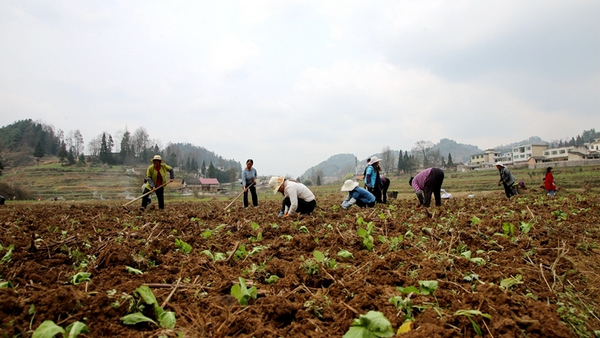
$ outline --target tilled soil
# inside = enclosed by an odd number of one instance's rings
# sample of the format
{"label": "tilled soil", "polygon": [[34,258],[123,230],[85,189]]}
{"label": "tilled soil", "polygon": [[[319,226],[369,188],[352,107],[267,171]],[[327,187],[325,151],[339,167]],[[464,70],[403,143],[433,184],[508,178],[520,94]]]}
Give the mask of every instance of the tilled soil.
{"label": "tilled soil", "polygon": [[[86,336],[149,337],[153,336],[224,337],[338,337],[345,335],[355,318],[370,311],[381,311],[396,330],[409,318],[415,324],[406,337],[434,337],[477,336],[477,329],[489,337],[557,337],[592,336],[600,327],[600,262],[600,197],[570,195],[549,199],[534,194],[522,195],[509,201],[502,197],[445,199],[442,208],[416,209],[414,199],[391,200],[372,209],[339,209],[343,195],[318,196],[317,211],[303,218],[278,218],[279,201],[261,202],[259,208],[240,209],[239,203],[224,212],[227,202],[166,202],[166,210],[127,210],[120,205],[58,202],[34,204],[7,204],[0,211],[0,278],[0,282],[10,281],[13,287],[0,289],[0,334],[29,336],[46,319],[63,327],[80,320],[91,330]],[[139,310],[152,319],[154,314],[133,291],[148,284],[163,309],[174,312],[177,322],[173,330],[149,323],[124,325],[120,317]],[[243,307],[229,292],[241,276],[249,287],[256,287],[258,296]],[[372,251],[356,231],[372,223]],[[438,281],[437,289],[430,295],[419,286],[421,281]],[[72,278],[78,272],[91,272],[89,280],[74,285]],[[176,245],[176,239],[191,245],[191,253],[186,253]],[[397,287],[416,287],[417,292],[403,294]],[[474,310],[463,316],[458,310]],[[344,249],[353,256],[337,254]],[[390,299],[402,300],[396,307]],[[136,275],[128,267],[144,272]],[[13,244],[12,255],[6,255]]]}

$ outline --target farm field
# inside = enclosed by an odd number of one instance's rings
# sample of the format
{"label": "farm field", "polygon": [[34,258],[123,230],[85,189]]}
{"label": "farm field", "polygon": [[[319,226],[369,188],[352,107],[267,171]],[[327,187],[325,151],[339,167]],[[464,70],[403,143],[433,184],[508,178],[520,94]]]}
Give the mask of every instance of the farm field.
{"label": "farm field", "polygon": [[[317,194],[318,207],[313,214],[299,219],[277,218],[279,200],[263,200],[258,208],[241,209],[238,202],[225,212],[228,201],[193,202],[166,200],[166,210],[138,211],[136,202],[128,211],[118,202],[51,202],[7,204],[0,211],[0,333],[4,336],[30,336],[46,320],[62,328],[78,321],[88,326],[88,336],[153,337],[164,336],[217,337],[342,337],[361,315],[381,315],[388,319],[393,333],[410,326],[406,337],[488,336],[493,337],[595,337],[600,331],[600,195],[561,194],[553,200],[540,193],[526,193],[508,201],[499,193],[484,197],[444,199],[442,208],[416,209],[416,198],[393,199],[372,209],[340,209],[342,194]],[[356,326],[353,332],[371,329]]]}

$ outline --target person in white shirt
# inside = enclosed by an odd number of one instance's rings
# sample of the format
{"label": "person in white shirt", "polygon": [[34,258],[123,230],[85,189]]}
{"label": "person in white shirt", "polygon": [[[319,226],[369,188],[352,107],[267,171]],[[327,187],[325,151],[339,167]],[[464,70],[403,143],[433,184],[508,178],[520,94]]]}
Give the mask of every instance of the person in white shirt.
{"label": "person in white shirt", "polygon": [[279,191],[284,197],[279,215],[284,217],[291,216],[298,214],[303,215],[308,215],[316,208],[316,200],[314,195],[304,184],[291,180],[289,180],[282,176],[273,176],[269,182],[269,186],[273,191],[275,195]]}

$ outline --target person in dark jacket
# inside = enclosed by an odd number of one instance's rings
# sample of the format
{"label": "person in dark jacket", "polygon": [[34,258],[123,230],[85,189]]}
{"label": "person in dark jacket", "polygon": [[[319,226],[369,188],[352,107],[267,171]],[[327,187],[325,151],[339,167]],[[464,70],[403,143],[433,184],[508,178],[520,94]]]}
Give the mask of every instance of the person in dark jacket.
{"label": "person in dark jacket", "polygon": [[511,173],[501,162],[497,162],[495,165],[498,170],[500,175],[500,179],[497,186],[504,185],[505,193],[508,199],[517,194],[516,193],[513,186],[516,181],[515,177]]}
{"label": "person in dark jacket", "polygon": [[256,190],[256,186],[257,172],[255,168],[253,168],[253,160],[249,158],[246,162],[246,167],[242,171],[242,183],[244,191],[243,196],[243,205],[245,209],[249,206],[248,195],[248,190],[251,193],[252,201],[254,207],[258,207],[258,198]]}
{"label": "person in dark jacket", "polygon": [[5,203],[5,199],[1,194],[0,196],[0,205],[4,205]]}
{"label": "person in dark jacket", "polygon": [[[164,184],[174,181],[174,172],[172,167],[164,163],[160,155],[155,155],[151,161],[153,164],[148,167],[146,175],[147,177],[147,183],[144,192],[154,191],[157,197],[159,209],[164,209],[164,187],[160,187]],[[142,211],[149,203],[149,194],[142,198]],[[166,177],[168,171],[170,175],[169,180]]]}
{"label": "person in dark jacket", "polygon": [[347,209],[351,207],[352,205],[356,205],[362,208],[369,207],[374,207],[375,203],[375,196],[367,190],[360,187],[358,182],[351,180],[346,180],[341,188],[341,191],[348,192],[348,196],[341,204],[342,208]]}
{"label": "person in dark jacket", "polygon": [[432,167],[419,172],[416,176],[409,179],[409,185],[411,185],[415,191],[421,205],[425,206],[426,208],[430,206],[432,192],[435,198],[435,206],[441,206],[441,188],[444,178],[444,173],[442,169]]}

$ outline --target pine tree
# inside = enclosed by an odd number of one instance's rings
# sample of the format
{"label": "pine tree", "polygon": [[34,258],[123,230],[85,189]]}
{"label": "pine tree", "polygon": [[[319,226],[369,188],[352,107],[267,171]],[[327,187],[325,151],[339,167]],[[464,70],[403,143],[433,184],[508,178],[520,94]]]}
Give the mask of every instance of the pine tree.
{"label": "pine tree", "polygon": [[398,157],[397,170],[398,174],[402,172],[403,168],[403,159],[402,152],[400,149]]}
{"label": "pine tree", "polygon": [[454,167],[454,164],[452,158],[451,153],[448,154],[447,166],[450,168]]}
{"label": "pine tree", "polygon": [[38,160],[40,159],[44,156],[44,152],[40,141],[39,140],[36,144],[34,151],[34,158],[35,156]]}
{"label": "pine tree", "polygon": [[66,144],[63,142],[61,142],[61,145],[57,155],[58,155],[59,159],[59,161],[62,163],[60,164],[64,164],[65,160],[67,159],[68,153],[66,149]]}
{"label": "pine tree", "polygon": [[321,184],[321,180],[320,176],[317,176],[316,182],[317,186],[320,186]]}
{"label": "pine tree", "polygon": [[217,171],[215,167],[213,165],[212,160],[209,165],[209,167],[207,171],[207,177],[210,178],[216,178],[217,176]]}

